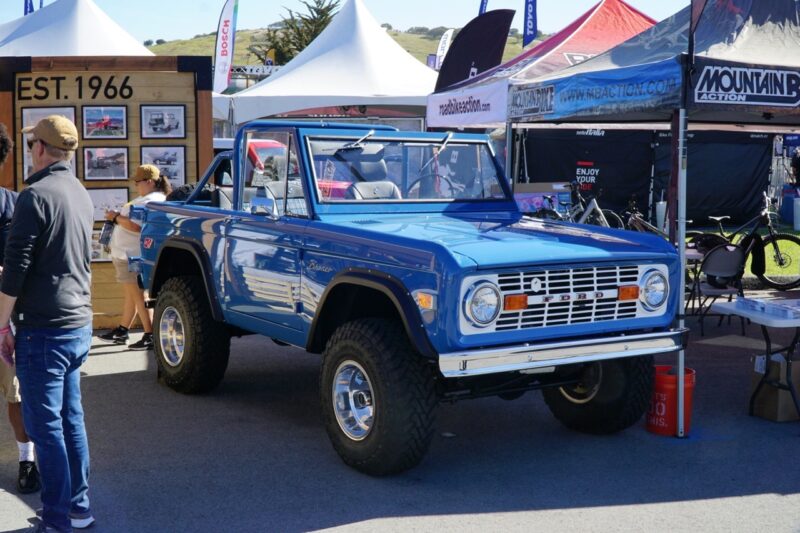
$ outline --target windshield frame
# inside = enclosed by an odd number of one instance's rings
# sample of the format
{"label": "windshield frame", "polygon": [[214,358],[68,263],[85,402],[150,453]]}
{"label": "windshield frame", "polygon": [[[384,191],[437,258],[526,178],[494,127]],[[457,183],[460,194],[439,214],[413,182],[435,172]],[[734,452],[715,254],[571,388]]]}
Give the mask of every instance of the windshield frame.
{"label": "windshield frame", "polygon": [[512,206],[516,209],[513,194],[491,144],[486,136],[473,134],[461,134],[449,132],[441,133],[393,132],[377,131],[363,144],[374,143],[406,143],[410,145],[422,145],[437,147],[447,138],[448,146],[457,145],[473,144],[486,150],[492,163],[497,182],[504,197],[499,198],[443,198],[362,200],[356,199],[339,199],[332,201],[323,199],[319,185],[320,177],[317,172],[311,142],[341,142],[344,146],[363,137],[363,131],[339,132],[317,130],[303,132],[302,137],[308,159],[308,183],[313,201],[318,211],[325,212],[382,211],[402,212],[407,211],[488,211],[507,210]]}

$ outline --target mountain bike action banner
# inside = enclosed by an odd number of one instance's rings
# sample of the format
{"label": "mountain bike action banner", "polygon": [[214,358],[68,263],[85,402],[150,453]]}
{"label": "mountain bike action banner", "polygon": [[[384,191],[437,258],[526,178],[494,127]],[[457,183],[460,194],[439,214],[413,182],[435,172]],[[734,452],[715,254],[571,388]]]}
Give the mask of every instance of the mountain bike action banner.
{"label": "mountain bike action banner", "polygon": [[221,93],[229,87],[230,83],[235,43],[236,23],[238,11],[238,0],[226,0],[220,15],[215,47],[214,79],[213,92]]}
{"label": "mountain bike action banner", "polygon": [[512,120],[522,122],[533,120],[555,120],[568,117],[583,117],[599,119],[605,116],[616,116],[627,113],[630,119],[638,112],[649,113],[677,108],[680,104],[681,66],[678,60],[672,58],[660,62],[610,70],[582,73],[578,75],[548,79],[533,83],[512,85],[509,95],[508,115]]}
{"label": "mountain bike action banner", "polygon": [[[696,227],[713,225],[708,216],[732,216],[730,223],[743,223],[757,215],[763,206],[762,192],[767,189],[772,158],[773,135],[762,133],[697,131],[688,133],[687,204],[687,218]],[[656,137],[654,193],[657,199],[661,190],[666,190],[671,170],[671,136],[669,132],[659,132]]]}
{"label": "mountain bike action banner", "polygon": [[531,129],[526,131],[527,175],[532,183],[570,182],[577,181],[585,198],[599,195],[598,202],[601,207],[611,209],[619,213],[625,211],[631,198],[635,197],[639,209],[646,213],[653,157],[652,151],[653,131],[643,131],[590,129],[568,130],[545,130]]}

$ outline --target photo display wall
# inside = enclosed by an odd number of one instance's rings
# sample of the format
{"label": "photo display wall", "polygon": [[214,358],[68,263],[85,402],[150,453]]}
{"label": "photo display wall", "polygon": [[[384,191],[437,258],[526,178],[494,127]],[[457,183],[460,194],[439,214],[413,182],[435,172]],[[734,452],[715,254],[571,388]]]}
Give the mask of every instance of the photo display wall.
{"label": "photo display wall", "polygon": [[[155,164],[175,188],[195,181],[199,178],[195,72],[114,71],[108,72],[65,71],[39,73],[35,72],[17,73],[14,82],[16,150],[16,189],[21,190],[32,171],[31,155],[20,130],[51,114],[62,115],[74,122],[80,136],[78,149],[72,161],[73,172],[88,190],[95,205],[96,231],[101,226],[106,208],[117,210],[137,195],[132,175],[140,164]],[[95,260],[108,260],[99,247]]]}

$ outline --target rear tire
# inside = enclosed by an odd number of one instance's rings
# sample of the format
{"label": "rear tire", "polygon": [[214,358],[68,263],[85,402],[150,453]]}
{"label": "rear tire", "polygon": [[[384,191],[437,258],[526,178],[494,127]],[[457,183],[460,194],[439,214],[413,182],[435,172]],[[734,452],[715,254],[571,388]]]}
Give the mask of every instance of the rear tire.
{"label": "rear tire", "polygon": [[788,290],[800,286],[800,238],[790,234],[778,233],[764,238],[764,251],[766,267],[766,273],[757,277],[767,286],[779,290]]}
{"label": "rear tire", "polygon": [[416,466],[426,454],[433,436],[436,401],[433,368],[411,347],[404,330],[396,321],[370,318],[351,321],[339,327],[329,341],[324,352],[320,378],[321,400],[325,427],[334,448],[346,464],[364,473],[375,476],[396,474]]}
{"label": "rear tire", "polygon": [[609,225],[609,227],[617,229],[625,229],[625,224],[622,219],[618,214],[611,210],[607,209],[602,209],[603,214],[605,217]]}
{"label": "rear tire", "polygon": [[580,382],[570,386],[547,388],[542,391],[546,403],[555,417],[567,427],[581,432],[593,434],[611,434],[630,427],[642,417],[648,408],[651,400],[654,376],[653,356],[642,356],[629,358],[607,360],[588,364],[583,367]]}
{"label": "rear tire", "polygon": [[159,292],[154,313],[154,350],[160,378],[172,389],[184,393],[202,393],[212,391],[223,379],[228,363],[230,347],[230,336],[225,325],[214,320],[202,280],[195,276],[179,276],[166,281]]}

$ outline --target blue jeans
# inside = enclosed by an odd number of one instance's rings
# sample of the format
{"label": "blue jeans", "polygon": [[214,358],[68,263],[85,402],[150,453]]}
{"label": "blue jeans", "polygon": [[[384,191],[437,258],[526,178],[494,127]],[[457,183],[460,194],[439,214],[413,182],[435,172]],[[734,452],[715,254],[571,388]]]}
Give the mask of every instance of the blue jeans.
{"label": "blue jeans", "polygon": [[80,367],[87,358],[91,344],[92,327],[86,326],[74,329],[44,328],[19,328],[16,333],[16,369],[23,399],[22,405],[25,429],[34,443],[41,475],[43,512],[42,519],[44,524],[62,531],[72,531],[68,513],[88,513],[90,509],[88,495],[89,458],[88,439],[85,431],[80,386]]}

